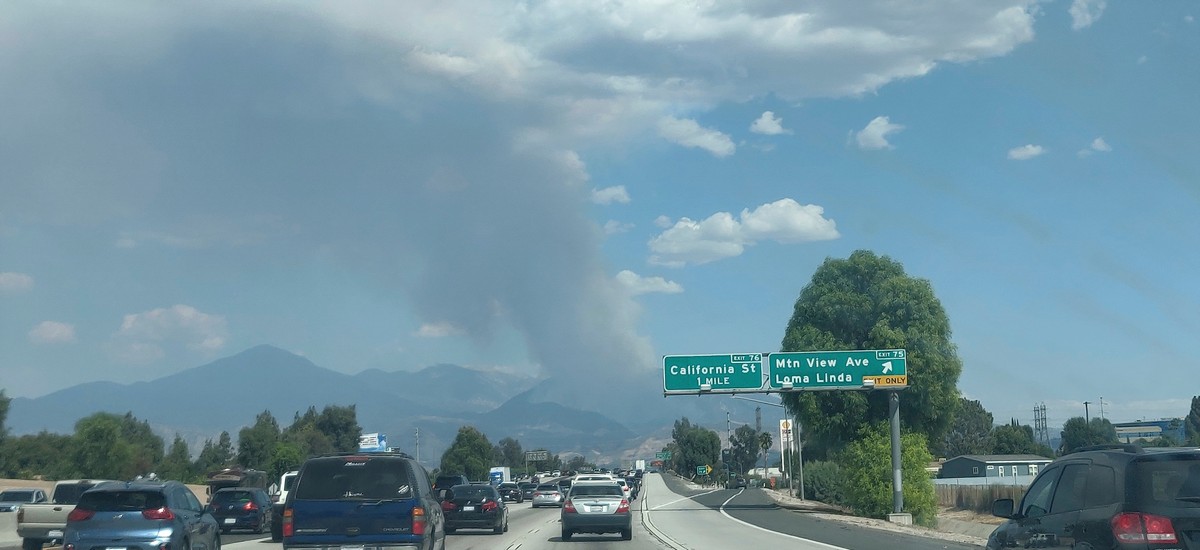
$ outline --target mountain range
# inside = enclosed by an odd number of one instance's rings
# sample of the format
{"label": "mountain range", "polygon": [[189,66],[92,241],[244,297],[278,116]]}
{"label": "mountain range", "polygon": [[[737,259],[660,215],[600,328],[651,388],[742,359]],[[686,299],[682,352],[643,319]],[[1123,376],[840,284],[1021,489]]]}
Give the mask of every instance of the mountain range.
{"label": "mountain range", "polygon": [[[350,376],[321,367],[306,358],[269,345],[260,345],[246,351],[154,380],[125,384],[91,381],[35,398],[13,398],[6,424],[14,436],[40,432],[73,433],[75,421],[97,412],[130,413],[145,421],[168,442],[181,434],[195,454],[207,439],[216,439],[223,430],[234,436],[266,409],[285,427],[311,406],[354,405],[362,431],[388,434],[388,444],[418,456],[427,466],[436,467],[442,454],[463,425],[475,425],[494,443],[507,436],[518,440],[525,449],[545,448],[557,453],[580,454],[596,464],[650,457],[668,441],[673,421],[686,415],[694,424],[707,425],[724,435],[724,428],[749,422],[754,419],[753,405],[716,396],[662,398],[660,374],[650,373],[627,380],[599,376],[585,380],[531,377],[488,372],[450,364],[435,364],[416,371],[385,371],[372,368]],[[767,417],[778,417],[773,409]]]}

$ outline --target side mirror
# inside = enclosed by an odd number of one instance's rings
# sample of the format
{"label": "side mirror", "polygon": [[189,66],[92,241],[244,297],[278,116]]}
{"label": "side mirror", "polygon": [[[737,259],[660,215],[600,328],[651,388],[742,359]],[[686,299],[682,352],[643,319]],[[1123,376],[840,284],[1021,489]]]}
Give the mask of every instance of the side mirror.
{"label": "side mirror", "polygon": [[992,508],[992,514],[995,516],[1005,518],[1012,518],[1013,516],[1014,503],[1013,499],[1009,499],[998,499],[994,501]]}

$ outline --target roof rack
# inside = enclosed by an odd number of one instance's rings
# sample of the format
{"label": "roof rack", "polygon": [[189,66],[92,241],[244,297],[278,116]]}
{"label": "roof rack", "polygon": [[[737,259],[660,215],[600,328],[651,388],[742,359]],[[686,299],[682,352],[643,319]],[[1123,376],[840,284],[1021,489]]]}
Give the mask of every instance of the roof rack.
{"label": "roof rack", "polygon": [[1141,454],[1145,452],[1144,448],[1138,445],[1130,444],[1111,443],[1109,444],[1102,444],[1086,446],[1075,449],[1069,454],[1073,454],[1077,452],[1090,451],[1113,450],[1119,450],[1135,454]]}
{"label": "roof rack", "polygon": [[399,456],[397,457],[412,459],[413,457],[405,452],[395,451],[358,451],[354,452],[338,452],[319,455],[319,457],[334,457],[357,456]]}

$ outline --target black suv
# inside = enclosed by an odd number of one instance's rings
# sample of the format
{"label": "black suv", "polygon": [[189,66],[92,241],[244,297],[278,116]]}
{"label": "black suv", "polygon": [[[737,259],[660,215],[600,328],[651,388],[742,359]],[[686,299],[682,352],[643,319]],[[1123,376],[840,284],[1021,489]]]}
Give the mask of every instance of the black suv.
{"label": "black suv", "polygon": [[465,475],[461,474],[439,474],[434,482],[433,487],[436,497],[440,501],[444,499],[450,488],[459,485],[468,485],[471,483]]}
{"label": "black suv", "polygon": [[283,548],[408,548],[424,550],[445,550],[445,525],[441,506],[435,497],[426,470],[416,461],[404,453],[347,453],[310,458],[302,465],[283,509]]}
{"label": "black suv", "polygon": [[1200,549],[1200,448],[1144,448],[1134,445],[1102,445],[1085,448],[1059,458],[1045,467],[1033,481],[1016,509],[1012,499],[999,499],[993,505],[993,515],[1009,519],[995,530],[988,539],[987,548],[1145,549],[1149,548]]}

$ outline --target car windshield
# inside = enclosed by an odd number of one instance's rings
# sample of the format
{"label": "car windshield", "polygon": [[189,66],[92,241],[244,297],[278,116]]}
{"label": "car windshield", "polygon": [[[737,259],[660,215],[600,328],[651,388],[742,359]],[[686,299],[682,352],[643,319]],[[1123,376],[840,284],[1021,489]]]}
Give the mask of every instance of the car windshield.
{"label": "car windshield", "polygon": [[0,501],[5,502],[28,502],[33,499],[34,491],[5,491],[0,493]]}
{"label": "car windshield", "polygon": [[1128,475],[1128,485],[1132,490],[1138,502],[1190,507],[1200,506],[1200,459],[1188,457],[1183,459],[1161,460],[1148,459],[1136,461],[1131,465]]}
{"label": "car windshield", "polygon": [[137,511],[158,509],[166,506],[166,500],[162,492],[147,490],[130,490],[126,491],[93,491],[82,495],[78,504],[79,508],[100,512]]}
{"label": "car windshield", "polygon": [[374,500],[405,498],[412,496],[411,482],[402,461],[367,457],[341,457],[343,458],[313,460],[306,464],[295,491],[295,498],[301,500],[355,499]]}
{"label": "car windshield", "polygon": [[537,486],[536,490],[540,492],[555,492],[560,490],[558,485],[552,484],[544,484]]}

